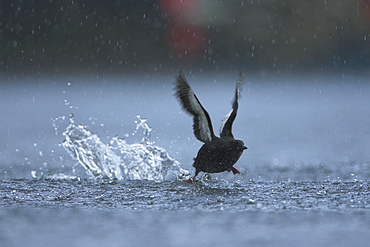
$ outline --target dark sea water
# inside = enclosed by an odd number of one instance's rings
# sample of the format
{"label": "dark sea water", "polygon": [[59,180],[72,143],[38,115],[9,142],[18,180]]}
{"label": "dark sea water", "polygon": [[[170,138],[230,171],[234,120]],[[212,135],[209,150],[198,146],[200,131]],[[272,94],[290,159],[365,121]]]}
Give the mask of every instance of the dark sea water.
{"label": "dark sea water", "polygon": [[253,245],[262,246],[367,246],[370,239],[370,184],[362,182],[239,182],[211,181],[188,184],[181,182],[126,181],[56,180],[44,179],[42,180],[10,180],[1,182],[0,239],[4,246],[141,246],[224,246],[228,244],[239,246]]}
{"label": "dark sea water", "polygon": [[[191,166],[192,159],[201,145],[192,134],[190,117],[183,112],[173,96],[173,76],[143,76],[124,77],[4,77],[0,86],[0,112],[2,119],[0,128],[0,246],[367,246],[370,242],[370,100],[370,86],[366,77],[356,76],[321,76],[286,78],[253,77],[246,80],[238,114],[234,127],[234,135],[245,142],[248,148],[236,165],[242,174],[223,173],[199,176],[199,180],[192,184],[181,182],[194,172]],[[234,75],[189,76],[189,81],[204,106],[210,114],[216,131],[223,115],[229,111],[235,80]]]}

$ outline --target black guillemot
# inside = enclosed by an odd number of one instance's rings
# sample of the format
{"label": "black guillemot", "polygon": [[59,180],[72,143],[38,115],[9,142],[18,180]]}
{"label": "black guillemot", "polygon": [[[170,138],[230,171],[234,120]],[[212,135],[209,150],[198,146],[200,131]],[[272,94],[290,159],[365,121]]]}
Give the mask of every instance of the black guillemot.
{"label": "black guillemot", "polygon": [[220,137],[215,136],[210,117],[208,113],[201,104],[197,97],[192,90],[181,71],[180,71],[176,79],[175,95],[176,95],[184,109],[193,116],[193,129],[195,137],[200,141],[204,143],[194,160],[193,166],[195,169],[195,175],[191,178],[184,181],[192,183],[200,172],[211,173],[217,173],[225,171],[232,171],[235,175],[241,172],[232,166],[237,162],[243,152],[247,148],[242,140],[235,140],[232,131],[232,125],[236,117],[238,108],[238,100],[243,80],[242,74],[236,84],[235,94],[232,104],[232,110],[224,118],[221,125],[220,133]]}

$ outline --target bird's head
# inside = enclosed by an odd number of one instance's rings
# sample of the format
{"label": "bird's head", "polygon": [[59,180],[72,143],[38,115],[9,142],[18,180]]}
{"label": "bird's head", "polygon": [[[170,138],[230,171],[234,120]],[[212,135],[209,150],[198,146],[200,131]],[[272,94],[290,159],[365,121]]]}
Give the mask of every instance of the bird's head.
{"label": "bird's head", "polygon": [[240,140],[235,140],[235,144],[238,150],[239,149],[243,151],[247,149],[248,149],[244,144],[244,142]]}

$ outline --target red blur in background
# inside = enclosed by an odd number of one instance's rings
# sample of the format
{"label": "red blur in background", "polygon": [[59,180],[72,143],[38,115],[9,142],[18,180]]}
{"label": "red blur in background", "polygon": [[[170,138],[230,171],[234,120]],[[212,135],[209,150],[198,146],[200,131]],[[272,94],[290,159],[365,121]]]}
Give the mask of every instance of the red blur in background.
{"label": "red blur in background", "polygon": [[198,0],[160,0],[160,5],[162,12],[168,16],[168,28],[166,34],[166,40],[171,51],[179,56],[192,57],[198,57],[203,55],[206,47],[206,32],[204,26],[197,24],[195,20],[196,18],[198,4]]}

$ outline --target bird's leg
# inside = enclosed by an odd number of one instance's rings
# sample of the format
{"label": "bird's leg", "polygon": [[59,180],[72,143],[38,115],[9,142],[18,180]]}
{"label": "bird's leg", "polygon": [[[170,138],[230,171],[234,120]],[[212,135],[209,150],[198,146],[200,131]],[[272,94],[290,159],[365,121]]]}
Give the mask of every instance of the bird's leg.
{"label": "bird's leg", "polygon": [[188,183],[193,183],[194,179],[193,177],[190,178],[182,181]]}
{"label": "bird's leg", "polygon": [[183,180],[183,182],[192,183],[194,182],[196,177],[199,173],[199,171],[196,171],[194,176],[186,180]]}
{"label": "bird's leg", "polygon": [[234,176],[236,174],[240,174],[240,171],[233,167],[232,166],[230,170],[233,172]]}

